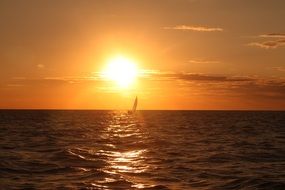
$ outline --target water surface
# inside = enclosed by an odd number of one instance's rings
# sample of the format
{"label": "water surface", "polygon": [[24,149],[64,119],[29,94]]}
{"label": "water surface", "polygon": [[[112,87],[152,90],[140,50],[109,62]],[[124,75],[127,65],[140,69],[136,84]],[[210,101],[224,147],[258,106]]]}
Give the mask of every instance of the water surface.
{"label": "water surface", "polygon": [[261,189],[285,189],[285,112],[244,112],[222,111],[141,111],[135,116],[128,115],[124,112],[116,111],[8,111],[2,110],[0,114],[0,189],[147,189]]}

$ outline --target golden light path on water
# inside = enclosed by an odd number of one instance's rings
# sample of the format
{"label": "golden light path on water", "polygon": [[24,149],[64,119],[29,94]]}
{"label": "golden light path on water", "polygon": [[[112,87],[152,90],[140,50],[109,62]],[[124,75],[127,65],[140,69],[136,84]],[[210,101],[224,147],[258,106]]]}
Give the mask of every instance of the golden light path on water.
{"label": "golden light path on water", "polygon": [[[110,123],[105,129],[106,133],[102,134],[102,138],[111,140],[111,143],[107,145],[114,150],[100,150],[96,153],[107,157],[107,165],[101,170],[104,172],[117,177],[113,178],[107,177],[102,181],[98,181],[92,185],[96,187],[105,188],[110,188],[105,184],[110,184],[118,181],[118,175],[120,180],[131,184],[131,187],[136,188],[148,188],[154,186],[150,181],[142,177],[137,177],[141,174],[146,173],[149,167],[145,162],[146,158],[145,154],[148,150],[136,145],[141,143],[145,139],[147,134],[140,125],[137,116],[131,116],[125,113],[118,113],[112,117],[114,118]],[[100,183],[103,185],[98,185]]]}

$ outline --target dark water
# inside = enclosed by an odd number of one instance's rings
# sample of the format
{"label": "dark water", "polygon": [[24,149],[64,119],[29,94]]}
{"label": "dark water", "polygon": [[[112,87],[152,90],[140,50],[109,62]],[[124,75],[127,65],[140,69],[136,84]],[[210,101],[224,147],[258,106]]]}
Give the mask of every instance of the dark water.
{"label": "dark water", "polygon": [[0,111],[0,189],[141,189],[255,189],[285,189],[285,112],[246,112],[206,111],[141,111],[135,117],[127,115],[123,112],[103,111]]}

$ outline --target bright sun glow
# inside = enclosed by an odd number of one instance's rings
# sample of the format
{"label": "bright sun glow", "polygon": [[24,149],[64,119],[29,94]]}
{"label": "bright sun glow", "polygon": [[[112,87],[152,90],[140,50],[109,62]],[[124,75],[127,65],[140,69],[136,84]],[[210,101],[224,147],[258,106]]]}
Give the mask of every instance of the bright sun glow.
{"label": "bright sun glow", "polygon": [[109,61],[107,66],[103,72],[103,77],[108,80],[112,80],[116,82],[120,87],[124,87],[125,88],[130,86],[135,80],[138,74],[137,68],[135,63],[133,61],[126,58],[122,56],[117,56]]}

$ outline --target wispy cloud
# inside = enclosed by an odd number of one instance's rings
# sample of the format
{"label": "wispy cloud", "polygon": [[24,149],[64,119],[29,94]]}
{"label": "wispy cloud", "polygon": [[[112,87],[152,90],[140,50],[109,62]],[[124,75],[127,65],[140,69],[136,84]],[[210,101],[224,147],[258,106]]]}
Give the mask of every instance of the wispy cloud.
{"label": "wispy cloud", "polygon": [[189,31],[206,32],[222,32],[223,30],[222,28],[218,27],[213,27],[197,26],[182,25],[178,25],[176,26],[169,27],[165,27],[162,29],[171,30],[180,30]]}
{"label": "wispy cloud", "polygon": [[7,84],[7,87],[21,87],[25,85],[22,84]]}
{"label": "wispy cloud", "polygon": [[217,95],[230,97],[249,97],[255,99],[261,98],[270,100],[275,98],[280,100],[285,98],[285,80],[278,78],[266,78],[268,79],[246,76],[236,76],[214,75],[191,73],[164,72],[163,72],[157,71],[152,73],[147,76],[155,80],[162,81],[171,81],[176,82],[181,86],[182,84],[184,90],[190,89],[193,96],[193,89],[197,95],[204,95],[208,96]]}
{"label": "wispy cloud", "polygon": [[244,85],[239,85],[238,88],[236,88],[234,92],[238,93],[244,96],[251,96],[256,99],[263,98],[267,99],[274,100],[280,99],[281,100],[285,98],[285,81],[281,79],[266,79],[268,80],[262,79],[256,79],[256,80],[250,83],[242,84]]}
{"label": "wispy cloud", "polygon": [[57,85],[78,84],[84,84],[98,82],[101,80],[96,76],[92,77],[51,77],[35,78],[17,77],[13,77],[11,81],[12,82],[14,82],[11,84],[17,83],[17,86],[44,86],[48,85],[52,86]]}
{"label": "wispy cloud", "polygon": [[285,67],[273,67],[273,69],[281,72],[285,72]]}
{"label": "wispy cloud", "polygon": [[277,40],[272,41],[258,42],[252,42],[247,45],[252,46],[253,46],[266,49],[274,49],[285,45],[285,39],[279,39]]}
{"label": "wispy cloud", "polygon": [[46,68],[45,67],[45,65],[41,64],[37,64],[37,68],[40,69]]}
{"label": "wispy cloud", "polygon": [[266,38],[285,38],[285,34],[281,33],[271,33],[267,34],[262,34],[257,37]]}
{"label": "wispy cloud", "polygon": [[195,60],[191,60],[187,61],[190,63],[199,64],[215,64],[220,63],[220,61],[212,60],[207,60],[193,59]]}
{"label": "wispy cloud", "polygon": [[220,75],[210,75],[202,74],[190,73],[186,73],[162,72],[161,73],[157,72],[158,73],[154,73],[148,77],[150,77],[155,78],[163,80],[175,80],[190,81],[211,82],[245,82],[252,81],[255,79],[248,77],[232,77]]}
{"label": "wispy cloud", "polygon": [[[262,34],[254,37],[259,38],[259,41],[257,42],[251,42],[246,45],[250,46],[257,47],[265,49],[274,49],[285,45],[285,34],[283,33],[271,33],[267,34]],[[267,39],[267,41],[264,40]]]}

